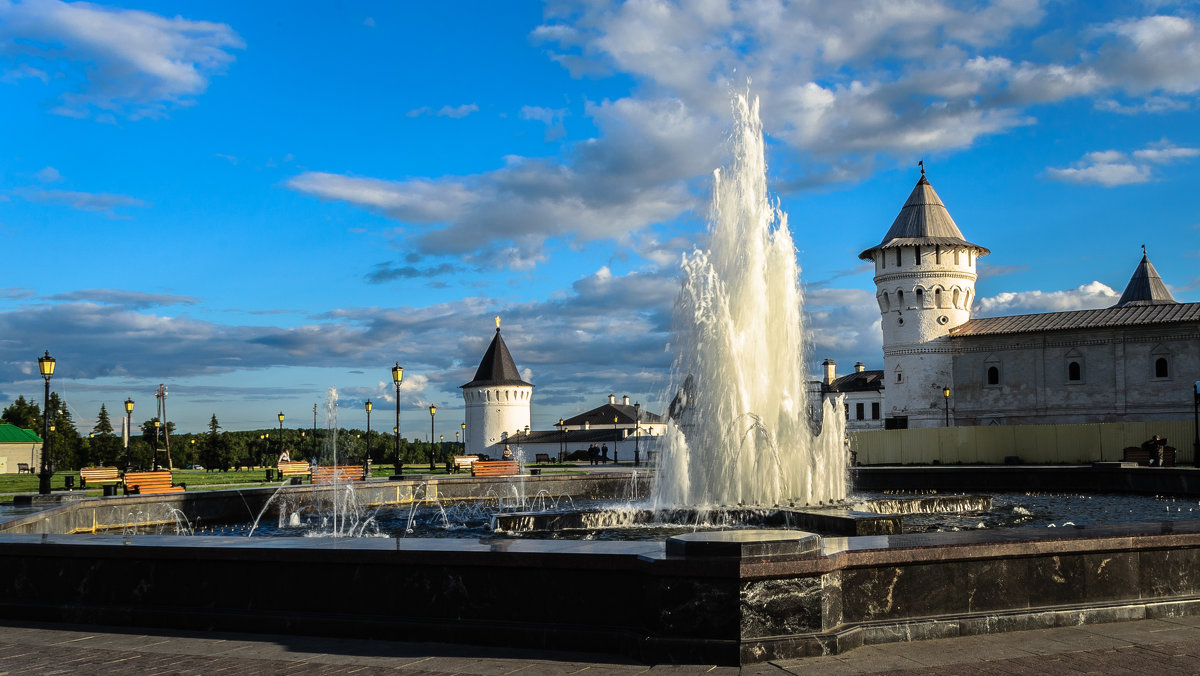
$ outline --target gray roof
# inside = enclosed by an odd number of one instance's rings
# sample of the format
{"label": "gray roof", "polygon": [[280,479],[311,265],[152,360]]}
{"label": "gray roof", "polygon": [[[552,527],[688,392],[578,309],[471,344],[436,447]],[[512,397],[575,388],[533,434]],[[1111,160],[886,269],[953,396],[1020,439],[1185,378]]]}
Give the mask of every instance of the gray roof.
{"label": "gray roof", "polygon": [[979,256],[990,254],[988,249],[966,241],[948,211],[927,179],[922,168],[921,176],[881,243],[860,253],[860,259],[871,260],[876,250],[904,246],[929,245],[941,245],[973,248]]}
{"label": "gray roof", "polygon": [[883,389],[883,370],[865,370],[861,372],[854,372],[835,379],[832,383],[827,385],[822,383],[822,392],[841,392],[845,393],[852,392],[878,391]]}
{"label": "gray roof", "polygon": [[1124,292],[1115,307],[1121,307],[1147,305],[1172,304],[1177,303],[1161,279],[1148,257],[1144,254]]}
{"label": "gray roof", "polygon": [[1148,304],[1121,306],[1099,309],[972,319],[949,332],[951,338],[1053,331],[1168,324],[1200,321],[1200,303]]}
{"label": "gray roof", "polygon": [[[607,425],[611,428],[614,424],[614,417],[617,421],[616,425],[631,425],[635,423],[635,407],[631,405],[607,403],[601,406],[565,420],[564,424],[568,426],[578,426],[587,423],[594,426],[602,427]],[[649,412],[643,408],[640,413],[640,422],[653,423],[661,423],[662,419],[660,415]]]}
{"label": "gray roof", "polygon": [[472,381],[460,386],[460,388],[500,385],[520,385],[533,387],[530,383],[523,381],[512,357],[497,327],[495,336],[484,355]]}

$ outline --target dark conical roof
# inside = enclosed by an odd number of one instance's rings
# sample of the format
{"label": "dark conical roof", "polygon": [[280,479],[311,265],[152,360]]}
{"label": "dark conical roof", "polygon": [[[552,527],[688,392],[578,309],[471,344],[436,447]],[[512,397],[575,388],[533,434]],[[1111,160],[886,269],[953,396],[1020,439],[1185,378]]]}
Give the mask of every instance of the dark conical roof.
{"label": "dark conical roof", "polygon": [[881,243],[862,252],[860,258],[871,261],[875,250],[902,246],[937,245],[968,247],[973,248],[979,256],[990,254],[990,250],[966,241],[948,211],[927,179],[922,168],[921,176]]}
{"label": "dark conical roof", "polygon": [[1177,302],[1166,287],[1153,265],[1144,254],[1121,297],[1115,307],[1137,306],[1167,304],[1176,304]]}
{"label": "dark conical roof", "polygon": [[472,381],[459,387],[461,388],[498,385],[521,385],[533,387],[530,383],[523,381],[512,357],[501,335],[499,326],[495,335],[483,357]]}

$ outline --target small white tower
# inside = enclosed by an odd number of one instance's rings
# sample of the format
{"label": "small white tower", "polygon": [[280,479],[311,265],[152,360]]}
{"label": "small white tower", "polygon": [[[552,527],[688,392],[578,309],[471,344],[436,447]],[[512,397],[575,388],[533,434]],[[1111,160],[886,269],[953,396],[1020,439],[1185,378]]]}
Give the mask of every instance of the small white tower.
{"label": "small white tower", "polygon": [[967,242],[927,179],[922,165],[920,179],[880,244],[862,252],[859,258],[874,262],[877,297],[882,316],[884,363],[884,419],[888,427],[925,427],[945,425],[943,386],[953,386],[953,357],[948,337],[950,330],[970,320],[979,257],[989,253],[989,249]]}
{"label": "small white tower", "polygon": [[472,381],[461,386],[466,409],[466,454],[484,453],[495,459],[501,458],[505,439],[509,437],[516,439],[517,433],[530,425],[530,410],[533,385],[522,380],[511,355],[500,333],[500,318],[496,316],[496,334],[484,355]]}

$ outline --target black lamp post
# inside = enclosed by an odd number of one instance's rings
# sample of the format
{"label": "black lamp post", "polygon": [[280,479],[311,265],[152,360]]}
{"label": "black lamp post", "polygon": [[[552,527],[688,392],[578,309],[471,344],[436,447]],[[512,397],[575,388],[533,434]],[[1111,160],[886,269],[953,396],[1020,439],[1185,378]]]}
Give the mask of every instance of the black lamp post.
{"label": "black lamp post", "polygon": [[1200,465],[1200,381],[1194,382],[1194,456],[1193,454],[1194,464]]}
{"label": "black lamp post", "polygon": [[431,474],[434,470],[434,456],[435,456],[433,444],[434,434],[435,430],[434,425],[436,410],[437,410],[436,405],[429,405],[429,411],[431,418],[430,449],[429,455],[430,469]]}
{"label": "black lamp post", "polygon": [[152,450],[152,458],[151,471],[158,471],[157,458],[157,449],[159,442],[161,426],[161,420],[154,420],[155,434],[155,439],[154,446]]}
{"label": "black lamp post", "polygon": [[951,391],[949,386],[945,385],[942,391],[944,399],[945,411],[945,426],[948,427],[950,426],[949,417],[949,411],[948,407]]}
{"label": "black lamp post", "polygon": [[634,466],[637,467],[640,465],[640,402],[634,404],[635,412],[635,439],[634,462]]}
{"label": "black lamp post", "polygon": [[366,440],[364,466],[370,462],[370,416],[373,406],[373,404],[369,398],[365,403],[364,406],[366,413]]}
{"label": "black lamp post", "polygon": [[44,356],[38,358],[38,366],[45,383],[43,417],[43,441],[40,460],[39,483],[39,495],[51,495],[51,483],[52,471],[48,461],[50,448],[49,429],[49,383],[55,368],[56,360],[48,354],[48,349]]}
{"label": "black lamp post", "polygon": [[400,391],[403,375],[403,368],[396,362],[394,366],[391,370],[395,389],[395,424],[394,428],[395,446],[395,468],[393,476],[398,477],[402,476],[403,472],[403,468],[401,456],[400,433]]}
{"label": "black lamp post", "polygon": [[561,417],[557,424],[560,430],[560,446],[559,461],[562,462],[565,458],[565,421]]}
{"label": "black lamp post", "polygon": [[125,435],[124,434],[125,456],[125,470],[128,471],[130,466],[130,454],[129,450],[130,442],[130,437],[132,433],[131,420],[131,416],[134,406],[134,402],[130,397],[124,403],[124,407],[127,415]]}
{"label": "black lamp post", "polygon": [[277,416],[279,423],[279,444],[280,448],[278,457],[282,457],[284,449],[283,428],[283,422],[286,416],[280,411]]}
{"label": "black lamp post", "polygon": [[466,424],[464,421],[460,426],[462,434],[462,454],[466,455]]}

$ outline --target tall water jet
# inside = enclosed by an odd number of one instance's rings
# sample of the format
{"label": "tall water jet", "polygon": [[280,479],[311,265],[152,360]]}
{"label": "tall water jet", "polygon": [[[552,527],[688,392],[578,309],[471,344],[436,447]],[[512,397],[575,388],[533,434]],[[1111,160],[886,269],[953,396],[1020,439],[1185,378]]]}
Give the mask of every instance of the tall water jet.
{"label": "tall water jet", "polygon": [[709,249],[683,256],[684,281],[675,306],[671,414],[652,495],[655,508],[687,506],[703,508],[737,505],[765,506],[826,503],[843,500],[846,493],[844,430],[840,399],[825,405],[820,433],[813,433],[805,383],[806,356],[799,271],[786,214],[770,202],[767,191],[764,143],[757,99],[740,94],[733,99],[734,125],[731,140],[734,158],[731,168],[714,172],[713,195],[708,223]]}

